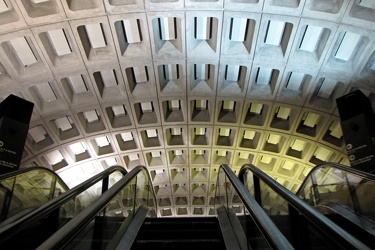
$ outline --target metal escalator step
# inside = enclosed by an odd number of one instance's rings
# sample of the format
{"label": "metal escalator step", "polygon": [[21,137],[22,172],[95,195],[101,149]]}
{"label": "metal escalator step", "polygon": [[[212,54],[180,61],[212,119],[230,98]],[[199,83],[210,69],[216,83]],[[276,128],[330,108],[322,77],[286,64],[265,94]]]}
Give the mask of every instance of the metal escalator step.
{"label": "metal escalator step", "polygon": [[147,218],[142,226],[132,247],[132,249],[176,249],[180,250],[183,249],[195,249],[193,250],[213,248],[218,249],[225,249],[225,245],[217,218],[165,218],[159,219],[151,218]]}
{"label": "metal escalator step", "polygon": [[203,249],[213,249],[217,250],[226,249],[224,242],[220,239],[199,239],[169,240],[164,239],[162,240],[137,240],[132,247],[133,250],[146,249],[180,249],[178,250],[185,249],[192,249],[196,250]]}
{"label": "metal escalator step", "polygon": [[143,230],[138,234],[138,238],[141,239],[159,239],[168,235],[168,238],[173,239],[186,239],[190,238],[201,239],[214,239],[221,235],[221,231],[218,229],[210,230],[212,229],[182,229],[178,230],[170,229],[164,229],[160,228],[162,229],[151,229]]}

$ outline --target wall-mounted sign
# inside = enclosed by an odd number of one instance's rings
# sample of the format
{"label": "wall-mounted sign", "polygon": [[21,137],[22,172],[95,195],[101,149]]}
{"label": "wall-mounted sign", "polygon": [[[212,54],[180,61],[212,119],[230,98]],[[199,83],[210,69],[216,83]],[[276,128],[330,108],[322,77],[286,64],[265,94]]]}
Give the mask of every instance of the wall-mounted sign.
{"label": "wall-mounted sign", "polygon": [[375,169],[375,116],[370,101],[361,91],[357,90],[339,98],[336,100],[341,120],[341,125],[346,146],[346,148],[349,160],[352,167],[367,172],[373,172]]}
{"label": "wall-mounted sign", "polygon": [[34,104],[16,96],[10,94],[0,105],[0,174],[7,173],[18,169],[21,161],[28,130]]}

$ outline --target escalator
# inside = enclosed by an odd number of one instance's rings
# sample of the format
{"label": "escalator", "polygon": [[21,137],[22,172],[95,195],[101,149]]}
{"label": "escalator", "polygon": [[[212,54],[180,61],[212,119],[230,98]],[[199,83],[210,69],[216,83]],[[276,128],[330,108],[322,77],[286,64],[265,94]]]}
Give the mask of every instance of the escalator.
{"label": "escalator", "polygon": [[41,167],[34,167],[17,171],[4,175],[0,176],[1,217],[0,224],[0,249],[34,249],[61,227],[67,222],[73,218],[99,197],[118,180],[127,173],[125,169],[119,166],[114,166],[97,175],[90,178],[74,188],[70,189],[58,175],[51,170]]}
{"label": "escalator", "polygon": [[[215,205],[216,213],[207,218],[157,218],[157,204],[149,174],[147,168],[140,166],[136,167],[120,180],[94,203],[86,209],[73,220],[71,220],[41,245],[37,249],[171,249],[205,249],[214,247],[220,249],[257,249],[259,245],[266,248],[283,249],[294,249],[246,190],[229,167],[225,165],[219,170],[215,194],[212,198]],[[246,219],[251,220],[255,226],[251,228],[252,233],[248,236],[242,225],[246,213]]]}
{"label": "escalator", "polygon": [[[307,176],[295,195],[253,165],[244,165],[238,176],[250,192],[279,228],[285,227],[281,230],[286,234],[292,230],[296,232],[287,238],[300,248],[307,245],[312,246],[319,241],[330,239],[323,244],[330,248],[336,248],[331,244],[339,241],[341,246],[345,248],[344,244],[346,238],[351,237],[355,238],[372,249],[375,241],[374,207],[375,201],[373,192],[375,185],[375,176],[370,174],[335,163],[326,163],[314,167]],[[317,216],[328,222],[327,226],[314,220],[312,215]],[[339,227],[334,231],[330,231],[328,223]],[[306,231],[311,231],[311,237],[307,237]]]}
{"label": "escalator", "polygon": [[[145,167],[138,166],[117,181],[84,209],[81,209],[50,235],[48,239],[44,239],[32,247],[18,246],[24,249],[165,249],[205,249],[209,248],[228,249],[371,249],[371,245],[354,236],[328,219],[310,204],[283,187],[274,180],[252,165],[247,165],[242,168],[238,178],[227,165],[222,165],[219,170],[216,186],[215,194],[208,203],[214,204],[214,210],[209,212],[209,217],[187,218],[157,218],[158,212],[157,201],[148,171]],[[32,218],[43,213],[41,209],[37,214],[35,209],[28,220],[23,221],[23,228],[27,228],[34,223]],[[16,244],[15,240],[19,239],[21,231],[13,231],[11,244]],[[65,202],[59,201],[58,210]],[[3,239],[2,228],[0,229],[0,239]],[[4,244],[0,242],[0,248],[5,249]],[[70,197],[71,202],[76,201]]]}

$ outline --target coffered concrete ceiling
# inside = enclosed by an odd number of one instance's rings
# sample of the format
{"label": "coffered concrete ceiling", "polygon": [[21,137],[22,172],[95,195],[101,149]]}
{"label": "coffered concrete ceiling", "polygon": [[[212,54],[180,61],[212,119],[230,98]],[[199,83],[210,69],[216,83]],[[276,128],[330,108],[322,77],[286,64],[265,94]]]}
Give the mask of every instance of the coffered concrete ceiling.
{"label": "coffered concrete ceiling", "polygon": [[213,207],[212,200],[218,167],[225,162],[237,172],[244,163],[253,163],[292,191],[297,189],[312,166],[327,161],[337,162],[348,165],[335,99],[358,88],[375,103],[375,3],[371,0],[110,0],[0,0],[0,99],[13,94],[36,103],[21,166],[41,165],[56,170],[71,186],[115,163],[129,170],[139,164],[147,166],[151,174],[159,203],[159,216],[204,216],[210,214]]}

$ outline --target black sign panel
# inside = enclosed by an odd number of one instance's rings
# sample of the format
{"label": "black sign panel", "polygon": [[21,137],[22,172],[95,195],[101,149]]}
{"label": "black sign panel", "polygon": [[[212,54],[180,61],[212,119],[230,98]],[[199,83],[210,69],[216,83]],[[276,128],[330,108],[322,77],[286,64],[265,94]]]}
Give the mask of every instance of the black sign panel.
{"label": "black sign panel", "polygon": [[0,174],[7,173],[18,169],[21,161],[25,142],[27,136],[31,117],[34,104],[16,96],[10,94],[0,105]]}
{"label": "black sign panel", "polygon": [[375,169],[375,116],[372,110],[371,102],[361,91],[357,90],[339,98],[336,100],[341,120],[341,125],[348,155],[351,166],[360,170],[368,172],[373,172]]}
{"label": "black sign panel", "polygon": [[7,117],[5,117],[0,119],[0,166],[1,164],[0,172],[1,174],[9,172],[18,169],[20,164],[25,142],[26,137],[28,132],[29,125],[19,122]]}

